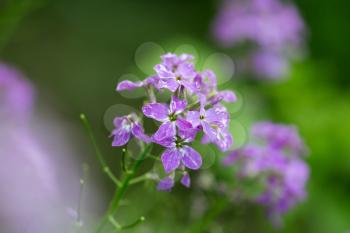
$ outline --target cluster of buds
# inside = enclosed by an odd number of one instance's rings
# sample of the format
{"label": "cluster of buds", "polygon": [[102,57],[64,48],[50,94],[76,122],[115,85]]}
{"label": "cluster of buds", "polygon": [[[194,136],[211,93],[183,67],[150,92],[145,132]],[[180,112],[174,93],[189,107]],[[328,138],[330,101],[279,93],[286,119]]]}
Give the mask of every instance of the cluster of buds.
{"label": "cluster of buds", "polygon": [[[122,146],[126,145],[132,136],[145,143],[155,143],[165,148],[161,156],[161,160],[167,177],[162,178],[158,185],[158,190],[170,190],[174,185],[175,172],[180,171],[182,175],[181,183],[186,187],[190,187],[190,178],[187,169],[196,170],[200,168],[202,164],[202,157],[190,144],[200,136],[202,144],[211,143],[217,145],[220,150],[225,151],[229,150],[233,142],[233,138],[229,131],[230,116],[227,110],[221,103],[224,102],[236,102],[236,95],[231,91],[219,91],[217,88],[217,83],[215,74],[209,70],[201,72],[196,71],[193,61],[193,56],[186,54],[182,54],[179,56],[169,53],[161,56],[161,63],[154,66],[155,75],[149,77],[142,81],[134,82],[127,80],[120,82],[117,87],[117,91],[131,91],[137,88],[144,88],[149,98],[147,102],[142,108],[142,112],[145,117],[153,119],[161,123],[159,127],[150,137],[145,133],[141,123],[142,116],[137,116],[134,112],[129,115],[116,118],[114,122],[115,128],[111,135],[115,137],[112,144],[114,146]],[[160,92],[168,91],[172,94],[169,103],[161,103],[157,102],[155,91]]]}

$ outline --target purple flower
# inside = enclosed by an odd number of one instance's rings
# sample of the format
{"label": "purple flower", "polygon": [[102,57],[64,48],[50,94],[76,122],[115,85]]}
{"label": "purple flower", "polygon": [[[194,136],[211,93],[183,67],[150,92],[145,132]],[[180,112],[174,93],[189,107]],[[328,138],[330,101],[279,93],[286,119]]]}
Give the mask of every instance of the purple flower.
{"label": "purple flower", "polygon": [[265,141],[267,143],[272,147],[277,148],[289,150],[292,154],[297,156],[301,155],[306,151],[305,146],[296,128],[292,126],[283,125],[279,124],[274,124],[270,122],[260,122],[255,124],[252,128],[252,134],[256,139]]}
{"label": "purple flower", "polygon": [[189,137],[188,135],[179,133],[182,134],[171,138],[166,139],[168,140],[157,141],[157,143],[167,148],[166,149],[161,156],[162,161],[164,169],[166,173],[170,173],[176,169],[181,165],[192,170],[196,170],[200,168],[202,164],[202,158],[198,152],[188,145],[193,139],[193,137]]}
{"label": "purple flower", "polygon": [[299,135],[294,127],[266,122],[255,123],[251,130],[251,133],[253,137],[252,141],[247,145],[229,154],[223,161],[226,166],[232,165],[237,167],[237,173],[241,179],[255,179],[262,189],[257,195],[257,198],[252,195],[251,199],[265,206],[273,223],[279,223],[280,215],[286,212],[296,204],[304,199],[306,195],[305,186],[309,176],[309,169],[307,165],[301,158],[303,144]]}
{"label": "purple flower", "polygon": [[233,44],[245,40],[249,40],[255,42],[262,47],[279,48],[283,49],[290,44],[298,48],[302,40],[302,34],[304,30],[304,24],[296,8],[290,3],[284,3],[279,0],[258,0],[238,1],[233,0],[229,1],[225,1],[221,11],[214,26],[214,32],[216,39],[225,45]]}
{"label": "purple flower", "polygon": [[205,111],[205,101],[202,97],[200,111],[188,111],[186,120],[191,123],[193,127],[198,127],[202,128],[205,135],[210,142],[214,142],[222,151],[226,151],[231,147],[233,142],[232,135],[228,132],[229,115],[225,108],[221,105],[217,105]]}
{"label": "purple flower", "polygon": [[208,95],[212,92],[216,91],[217,89],[217,81],[216,76],[214,72],[210,70],[206,70],[202,72],[197,74],[194,79],[193,82],[193,86],[194,92],[198,95]]}
{"label": "purple flower", "polygon": [[188,172],[185,172],[181,180],[181,185],[182,183],[185,187],[189,188],[191,186],[191,182],[190,177]]}
{"label": "purple flower", "polygon": [[148,143],[151,141],[149,137],[144,133],[144,128],[140,125],[138,117],[134,114],[128,114],[130,115],[120,117],[116,117],[114,120],[115,129],[112,132],[111,136],[115,137],[112,143],[112,146],[116,146],[116,147],[125,145],[130,139],[132,135],[144,142]]}
{"label": "purple flower", "polygon": [[[181,184],[186,187],[190,187],[191,183],[190,177],[188,173],[188,169],[196,170],[200,168],[202,164],[202,159],[200,154],[191,147],[191,143],[196,137],[198,132],[203,130],[204,134],[202,138],[202,142],[209,143],[215,143],[220,149],[224,151],[230,148],[232,144],[232,136],[229,132],[229,115],[225,107],[220,104],[223,102],[235,102],[236,98],[235,93],[229,90],[221,91],[217,90],[217,83],[215,74],[209,70],[202,72],[197,72],[192,61],[193,57],[191,55],[183,54],[179,56],[169,53],[161,56],[162,62],[154,67],[156,74],[142,81],[134,82],[127,80],[120,82],[117,87],[117,91],[127,90],[131,91],[137,88],[144,87],[148,95],[148,103],[142,107],[142,112],[146,116],[162,123],[151,138],[146,135],[135,114],[116,118],[114,122],[116,129],[111,133],[114,137],[113,146],[118,146],[125,145],[133,135],[141,141],[156,143],[166,148],[160,157],[165,171],[168,175],[158,183],[157,189],[163,191],[170,191],[176,182],[174,180],[177,168],[182,173]],[[169,104],[156,102],[156,92],[155,94],[153,87],[160,91],[168,88],[171,92],[171,99]]]}
{"label": "purple flower", "polygon": [[168,176],[158,182],[157,189],[159,191],[169,191],[173,188],[175,181],[174,183],[174,179],[169,176]]}
{"label": "purple flower", "polygon": [[251,62],[251,67],[255,73],[264,77],[272,78],[276,79],[287,74],[289,69],[288,59],[295,57],[295,51],[301,50],[303,46],[305,27],[296,7],[290,3],[279,0],[249,0],[245,1],[235,0],[226,0],[224,3],[214,24],[213,31],[215,38],[220,44],[227,47],[232,46],[236,46],[243,42],[249,42],[253,44],[252,49],[250,49],[252,56],[247,59]]}
{"label": "purple flower", "polygon": [[216,76],[213,71],[209,70],[197,74],[193,81],[193,87],[192,89],[199,97],[206,96],[210,104],[214,105],[220,102],[220,101],[229,102],[235,102],[237,99],[235,93],[232,91],[227,90],[225,91],[218,91],[217,88],[217,81]]}
{"label": "purple flower", "polygon": [[271,51],[267,50],[265,51],[257,51],[253,54],[251,59],[252,67],[254,70],[259,71],[258,73],[266,77],[270,77],[272,79],[277,79],[283,77],[285,77],[289,72],[289,66],[287,57],[285,55]]}
{"label": "purple flower", "polygon": [[133,82],[129,80],[125,80],[119,83],[117,86],[116,90],[118,91],[122,91],[126,90],[130,91],[136,89],[136,88],[152,86],[158,89],[158,85],[159,79],[157,76],[152,76],[147,78],[143,81],[139,81]]}
{"label": "purple flower", "polygon": [[2,63],[0,63],[0,116],[7,116],[11,118],[19,118],[26,119],[31,111],[33,107],[34,103],[34,91],[32,86],[27,80],[21,72],[10,66]]}
{"label": "purple flower", "polygon": [[185,110],[187,105],[187,101],[178,99],[176,96],[173,96],[169,106],[165,104],[161,103],[150,103],[143,106],[142,110],[145,116],[156,120],[162,122],[162,124],[157,131],[153,136],[153,140],[157,142],[161,141],[168,138],[173,138],[176,134],[176,125],[181,129],[191,129],[192,125],[179,116]]}
{"label": "purple flower", "polygon": [[[160,181],[157,186],[157,190],[160,191],[172,191],[170,190],[174,187],[175,183],[173,175],[171,175],[166,177],[161,180]],[[180,182],[181,182],[182,185],[188,188],[189,188],[191,183],[189,173],[185,171],[183,174],[183,175]]]}
{"label": "purple flower", "polygon": [[264,192],[258,197],[257,201],[266,206],[268,209],[270,216],[274,216],[284,214],[291,208],[304,199],[306,195],[305,186],[309,176],[309,168],[303,160],[297,159],[291,159],[285,166],[285,171],[269,175],[268,179],[266,181],[266,187]]}
{"label": "purple flower", "polygon": [[178,88],[182,86],[186,88],[190,91],[192,90],[192,84],[193,80],[196,75],[195,71],[194,66],[190,61],[192,60],[192,56],[185,54],[178,56],[174,54],[169,53],[162,56],[162,63],[155,66],[154,68],[157,74],[160,79],[159,84],[159,88],[166,88],[173,92],[175,92]]}

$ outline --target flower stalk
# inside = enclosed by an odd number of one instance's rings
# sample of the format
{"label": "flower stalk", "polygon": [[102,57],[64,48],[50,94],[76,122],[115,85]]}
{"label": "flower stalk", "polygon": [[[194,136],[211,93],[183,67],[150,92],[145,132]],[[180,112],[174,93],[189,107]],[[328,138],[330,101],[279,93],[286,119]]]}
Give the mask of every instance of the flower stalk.
{"label": "flower stalk", "polygon": [[84,125],[86,129],[92,143],[94,147],[97,158],[102,167],[102,169],[112,181],[115,185],[119,187],[121,186],[121,182],[118,179],[113,173],[107,164],[102,155],[101,151],[98,146],[95,138],[88,120],[85,114],[81,113],[83,114],[80,114],[80,118]]}
{"label": "flower stalk", "polygon": [[95,233],[100,233],[108,221],[109,218],[115,214],[120,204],[120,202],[124,196],[127,190],[130,185],[130,181],[131,181],[141,165],[145,158],[147,156],[151,149],[151,144],[146,146],[144,150],[140,155],[133,165],[129,172],[125,173],[123,178],[121,181],[121,185],[116,190],[111,201],[108,209],[105,216],[103,217],[96,230]]}

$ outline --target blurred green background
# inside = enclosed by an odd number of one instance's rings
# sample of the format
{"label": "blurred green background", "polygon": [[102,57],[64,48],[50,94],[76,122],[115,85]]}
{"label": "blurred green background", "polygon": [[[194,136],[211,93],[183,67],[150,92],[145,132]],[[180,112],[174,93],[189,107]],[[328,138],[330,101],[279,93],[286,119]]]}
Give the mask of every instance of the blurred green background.
{"label": "blurred green background", "polygon": [[[107,109],[114,104],[123,103],[137,107],[142,103],[142,99],[125,99],[114,91],[120,76],[131,72],[142,78],[146,75],[135,65],[135,50],[144,43],[151,41],[160,45],[166,50],[171,50],[182,44],[191,44],[196,48],[201,58],[213,52],[228,52],[216,46],[210,35],[209,29],[218,9],[218,1],[205,1],[173,0],[169,1],[141,0],[128,1],[50,0],[0,0],[0,46],[1,60],[16,65],[30,78],[37,88],[39,106],[50,105],[61,118],[77,126],[83,132],[78,115],[85,112],[90,119],[104,153],[115,169],[119,170],[118,157],[120,150],[110,148],[109,132],[104,125],[104,116]],[[305,203],[301,204],[287,215],[283,232],[345,233],[350,231],[350,65],[350,26],[350,0],[327,1],[323,0],[295,1],[309,29],[307,44],[308,49],[306,59],[293,65],[291,77],[287,81],[274,83],[261,81],[237,82],[233,79],[231,85],[246,98],[242,114],[236,117],[245,125],[254,120],[271,119],[277,122],[297,124],[311,152],[307,160],[311,167],[311,177],[308,187],[309,195]],[[130,207],[120,210],[131,219],[142,214],[147,216],[147,221],[143,227],[137,228],[134,232],[182,232],[194,222],[187,217],[187,207],[192,195],[188,190],[179,188],[172,193],[157,193],[152,190],[137,192],[130,192]],[[250,208],[239,213],[229,209],[218,217],[217,223],[208,223],[208,232],[258,232],[274,232],[267,220]],[[113,188],[100,171],[92,154],[77,155],[78,159],[92,164],[93,181],[98,181],[106,199],[110,197]],[[92,151],[86,136],[81,137],[79,146]],[[102,206],[96,212],[101,214],[106,206]]]}

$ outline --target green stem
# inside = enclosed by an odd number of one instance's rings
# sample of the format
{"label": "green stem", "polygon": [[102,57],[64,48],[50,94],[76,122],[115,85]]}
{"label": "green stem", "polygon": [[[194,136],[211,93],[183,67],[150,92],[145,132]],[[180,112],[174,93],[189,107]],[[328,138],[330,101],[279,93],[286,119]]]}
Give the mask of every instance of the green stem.
{"label": "green stem", "polygon": [[150,180],[154,179],[152,175],[153,174],[147,173],[146,174],[136,177],[131,180],[130,180],[129,184],[132,185],[137,183],[142,182],[146,180]]}
{"label": "green stem", "polygon": [[135,222],[128,225],[122,226],[121,229],[128,229],[132,228],[145,221],[145,217],[143,216],[140,217],[140,218],[135,221]]}
{"label": "green stem", "polygon": [[105,215],[100,222],[96,229],[95,233],[100,233],[103,228],[108,221],[109,218],[115,214],[120,204],[120,202],[128,188],[131,180],[132,179],[142,163],[144,159],[149,152],[151,148],[151,147],[150,143],[141,154],[138,159],[139,160],[136,160],[129,172],[125,173],[125,174],[121,182],[121,186],[116,190],[114,194],[108,209]]}
{"label": "green stem", "polygon": [[97,158],[102,167],[102,169],[108,176],[113,182],[115,184],[119,187],[121,184],[117,177],[112,173],[109,167],[104,159],[100,150],[98,146],[95,138],[88,120],[85,114],[80,114],[80,118],[82,121],[84,125],[93,144]]}
{"label": "green stem", "polygon": [[190,226],[188,231],[186,232],[189,233],[200,233],[204,232],[207,228],[223,211],[227,206],[229,203],[227,199],[223,197],[219,198],[215,202],[213,206],[200,218]]}

